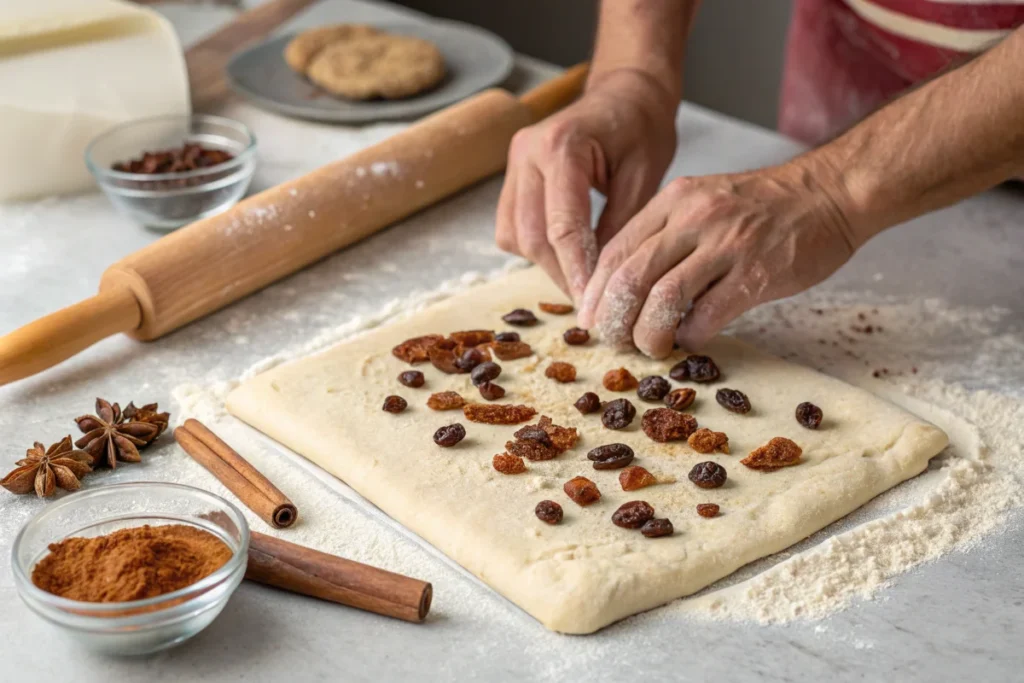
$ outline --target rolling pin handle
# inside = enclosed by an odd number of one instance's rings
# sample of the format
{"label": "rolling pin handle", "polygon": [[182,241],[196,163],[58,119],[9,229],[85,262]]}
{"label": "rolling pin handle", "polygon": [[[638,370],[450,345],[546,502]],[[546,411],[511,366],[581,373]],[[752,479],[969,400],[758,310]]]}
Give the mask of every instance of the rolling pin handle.
{"label": "rolling pin handle", "polygon": [[543,83],[529,91],[520,97],[521,103],[529,112],[534,123],[539,121],[567,106],[581,94],[585,84],[589,69],[589,63],[581,63],[570,68],[560,75]]}
{"label": "rolling pin handle", "polygon": [[141,322],[141,311],[135,295],[128,288],[118,287],[102,291],[97,295],[30,323],[0,339],[0,386],[31,375],[57,364],[109,336],[137,328]]}

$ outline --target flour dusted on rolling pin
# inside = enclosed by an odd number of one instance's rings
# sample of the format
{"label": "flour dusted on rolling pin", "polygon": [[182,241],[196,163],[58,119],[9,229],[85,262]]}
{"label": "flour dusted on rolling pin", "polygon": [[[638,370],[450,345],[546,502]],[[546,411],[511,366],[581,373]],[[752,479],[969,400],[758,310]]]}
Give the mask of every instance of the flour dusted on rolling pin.
{"label": "flour dusted on rolling pin", "polygon": [[128,287],[139,301],[143,322],[133,335],[141,339],[153,339],[220,308],[503,169],[511,136],[531,121],[529,112],[510,93],[493,89],[429,117],[383,141],[308,174],[250,197],[228,211],[187,226],[110,267],[101,282],[101,289]]}

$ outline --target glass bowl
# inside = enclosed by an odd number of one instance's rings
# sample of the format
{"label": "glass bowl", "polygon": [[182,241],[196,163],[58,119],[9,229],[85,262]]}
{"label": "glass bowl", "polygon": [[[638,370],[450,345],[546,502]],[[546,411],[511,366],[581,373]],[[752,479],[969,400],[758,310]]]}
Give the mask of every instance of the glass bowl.
{"label": "glass bowl", "polygon": [[[255,167],[256,139],[246,125],[226,118],[206,115],[177,116],[173,115],[135,120],[115,126],[92,141],[84,152],[86,165],[100,187],[118,210],[143,226],[161,230],[171,230],[229,208],[242,198],[249,187]],[[144,153],[180,148],[188,142],[231,153],[234,158],[224,163],[190,171],[154,174],[141,174],[113,170],[113,164],[141,157]]]}
{"label": "glass bowl", "polygon": [[[21,598],[31,609],[69,636],[92,650],[107,654],[128,655],[144,654],[172,647],[199,633],[215,619],[243,578],[246,569],[250,530],[241,512],[232,504],[216,495],[185,485],[154,482],[142,482],[102,486],[70,495],[52,504],[24,525],[14,540],[12,558],[14,581]],[[183,589],[148,599],[115,603],[82,602],[57,596],[35,586],[31,580],[32,569],[48,552],[48,545],[72,536],[93,537],[144,524],[152,525],[185,524],[210,532],[227,544],[233,554],[228,562],[212,574]]]}

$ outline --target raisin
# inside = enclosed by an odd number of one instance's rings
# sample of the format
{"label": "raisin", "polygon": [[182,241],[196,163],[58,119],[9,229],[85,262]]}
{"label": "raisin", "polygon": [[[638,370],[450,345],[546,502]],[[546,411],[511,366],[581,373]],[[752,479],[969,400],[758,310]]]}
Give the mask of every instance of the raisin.
{"label": "raisin", "polygon": [[474,385],[479,386],[486,382],[490,382],[500,376],[502,370],[501,366],[493,362],[483,362],[472,369],[471,374],[471,380]]}
{"label": "raisin", "polygon": [[626,368],[617,368],[609,371],[603,376],[603,386],[610,391],[622,392],[635,389],[639,385],[636,379]]}
{"label": "raisin", "polygon": [[562,453],[550,443],[545,444],[541,442],[529,440],[518,440],[516,441],[507,441],[505,445],[506,451],[514,455],[534,462],[550,460],[558,456]]}
{"label": "raisin", "polygon": [[478,349],[474,348],[468,348],[455,362],[455,366],[463,372],[469,372],[485,361],[484,353]]}
{"label": "raisin", "polygon": [[469,403],[463,406],[463,411],[466,418],[473,422],[488,424],[500,424],[505,425],[516,424],[530,420],[536,415],[536,410],[525,405]]}
{"label": "raisin", "polygon": [[501,342],[517,342],[521,340],[521,338],[518,332],[510,331],[506,331],[496,334],[494,341]]}
{"label": "raisin", "polygon": [[403,412],[407,407],[407,401],[402,397],[395,395],[390,395],[385,398],[382,409],[387,412],[395,414]]}
{"label": "raisin", "polygon": [[505,389],[496,383],[489,382],[485,382],[479,385],[479,391],[481,395],[485,400],[492,401],[502,398],[506,393]]}
{"label": "raisin", "polygon": [[500,473],[509,475],[522,473],[527,471],[525,463],[522,458],[514,455],[505,453],[494,455],[492,461],[493,468]]}
{"label": "raisin", "polygon": [[535,514],[537,518],[546,523],[552,525],[560,523],[563,518],[563,511],[561,506],[555,501],[545,500],[538,503],[535,509]]}
{"label": "raisin", "polygon": [[465,405],[465,401],[457,392],[451,391],[446,391],[433,394],[427,399],[427,405],[430,409],[441,411],[461,408]]}
{"label": "raisin", "polygon": [[647,522],[653,518],[655,513],[653,507],[645,501],[631,501],[621,505],[612,515],[612,520],[615,525],[623,528],[632,529],[636,529],[640,528]]}
{"label": "raisin", "polygon": [[582,414],[589,414],[598,411],[601,406],[600,398],[594,392],[585,392],[574,404],[575,408]]}
{"label": "raisin", "polygon": [[517,440],[506,442],[505,447],[508,452],[533,461],[549,460],[563,453],[574,446],[579,437],[576,429],[554,425],[549,417],[543,415],[536,425],[529,425],[518,430],[514,435]]}
{"label": "raisin", "polygon": [[620,472],[619,479],[620,485],[623,491],[632,491],[656,484],[657,480],[651,473],[644,468],[639,466],[631,466],[624,469]]}
{"label": "raisin", "polygon": [[685,358],[674,365],[669,372],[669,377],[672,379],[680,382],[689,380],[690,377],[689,372],[689,367]]}
{"label": "raisin", "polygon": [[413,388],[418,388],[423,386],[426,381],[422,372],[415,370],[401,372],[398,377],[398,381],[405,386]]}
{"label": "raisin", "polygon": [[562,337],[566,343],[570,345],[582,345],[587,343],[590,338],[589,332],[587,330],[577,327],[572,327],[565,331]]}
{"label": "raisin", "polygon": [[545,376],[561,383],[567,383],[575,381],[576,377],[576,368],[570,363],[556,361],[551,363],[545,371]]}
{"label": "raisin", "polygon": [[798,405],[795,412],[795,416],[798,423],[809,429],[818,429],[823,419],[823,414],[821,409],[812,403],[804,402]]}
{"label": "raisin", "polygon": [[694,389],[690,388],[679,388],[669,392],[664,398],[664,402],[667,407],[680,412],[690,407],[693,403],[696,397],[696,393]]}
{"label": "raisin", "polygon": [[587,506],[599,500],[601,495],[595,483],[585,477],[577,476],[565,483],[563,489],[567,496],[576,503],[581,506]]}
{"label": "raisin", "polygon": [[705,454],[711,453],[717,451],[727,454],[729,453],[728,436],[722,432],[715,432],[706,428],[700,428],[688,437],[688,443],[692,449],[700,453]]}
{"label": "raisin", "polygon": [[511,325],[518,326],[532,326],[537,324],[538,320],[532,311],[525,309],[515,309],[501,317],[505,322]]}
{"label": "raisin", "polygon": [[771,472],[784,467],[799,464],[802,453],[802,449],[793,441],[784,437],[774,437],[767,444],[756,449],[740,462],[749,468],[766,472]]}
{"label": "raisin", "polygon": [[695,382],[702,383],[712,382],[716,380],[720,377],[720,371],[716,364],[710,357],[701,355],[691,355],[686,358],[687,370],[690,379]]}
{"label": "raisin", "polygon": [[707,461],[695,465],[690,471],[688,476],[691,482],[703,489],[711,489],[721,487],[725,482],[727,478],[727,473],[724,467],[712,461]]}
{"label": "raisin", "polygon": [[641,428],[647,436],[656,442],[665,442],[686,439],[698,429],[697,420],[688,414],[677,412],[667,408],[656,408],[645,411],[641,421]]}
{"label": "raisin", "polygon": [[673,535],[674,529],[670,520],[663,518],[658,519],[652,519],[648,521],[641,527],[640,531],[642,535],[648,538],[654,538]]}
{"label": "raisin", "polygon": [[570,449],[576,444],[579,438],[579,434],[575,428],[568,428],[553,424],[552,420],[546,416],[542,416],[539,420],[537,425],[547,433],[555,447],[563,451]]}
{"label": "raisin", "polygon": [[606,428],[618,430],[623,429],[629,425],[637,414],[635,408],[627,399],[621,398],[609,402],[605,407],[602,416],[602,423]]}
{"label": "raisin", "polygon": [[711,518],[715,517],[719,514],[720,508],[719,504],[708,503],[703,504],[698,504],[696,507],[697,513],[702,517],[707,518]]}
{"label": "raisin", "polygon": [[751,405],[749,399],[743,392],[733,389],[723,388],[716,391],[716,401],[724,408],[734,413],[743,414],[749,413],[751,409]]}
{"label": "raisin", "polygon": [[614,443],[597,447],[588,452],[587,458],[593,462],[593,468],[599,470],[606,470],[623,468],[630,464],[634,458],[634,452],[628,445],[620,443]]}
{"label": "raisin", "polygon": [[540,427],[531,425],[522,428],[516,431],[514,435],[517,439],[536,442],[540,444],[553,447],[551,439],[547,432]]}
{"label": "raisin", "polygon": [[415,337],[406,340],[391,350],[391,355],[408,363],[424,363],[429,360],[427,353],[431,347],[445,338],[438,334],[426,334],[421,337]]}
{"label": "raisin", "polygon": [[669,382],[662,377],[654,375],[645,377],[638,383],[637,393],[638,397],[646,401],[660,401],[668,394],[671,389]]}
{"label": "raisin", "polygon": [[565,315],[574,312],[574,306],[570,304],[565,304],[542,302],[537,305],[541,311],[555,315]]}
{"label": "raisin", "polygon": [[446,374],[455,374],[465,372],[456,364],[457,356],[453,350],[444,348],[439,344],[432,347],[428,350],[428,357],[432,365]]}
{"label": "raisin", "polygon": [[468,330],[464,331],[452,332],[449,336],[450,339],[456,342],[456,344],[465,347],[472,347],[491,342],[495,340],[495,333],[490,330]]}
{"label": "raisin", "polygon": [[504,342],[496,341],[491,344],[491,348],[495,356],[501,360],[512,360],[527,357],[533,354],[531,346],[524,342],[518,341]]}
{"label": "raisin", "polygon": [[435,433],[433,437],[435,443],[440,446],[445,447],[450,447],[455,445],[464,439],[466,435],[465,427],[458,423],[441,427]]}

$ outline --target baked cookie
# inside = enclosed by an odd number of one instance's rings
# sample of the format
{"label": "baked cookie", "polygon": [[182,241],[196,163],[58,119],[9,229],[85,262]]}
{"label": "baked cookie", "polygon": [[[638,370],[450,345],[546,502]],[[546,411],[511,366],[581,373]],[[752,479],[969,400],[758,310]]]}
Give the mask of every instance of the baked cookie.
{"label": "baked cookie", "polygon": [[445,74],[444,60],[436,45],[418,38],[380,33],[379,34],[341,40],[329,44],[314,56],[305,73],[310,80],[330,93],[351,99],[362,100],[375,98],[396,99],[408,97],[430,89],[441,81]]}
{"label": "baked cookie", "polygon": [[341,24],[316,28],[303,31],[288,43],[283,54],[286,63],[296,72],[305,75],[310,64],[316,55],[329,45],[335,42],[381,34],[378,30],[371,26],[356,24]]}

